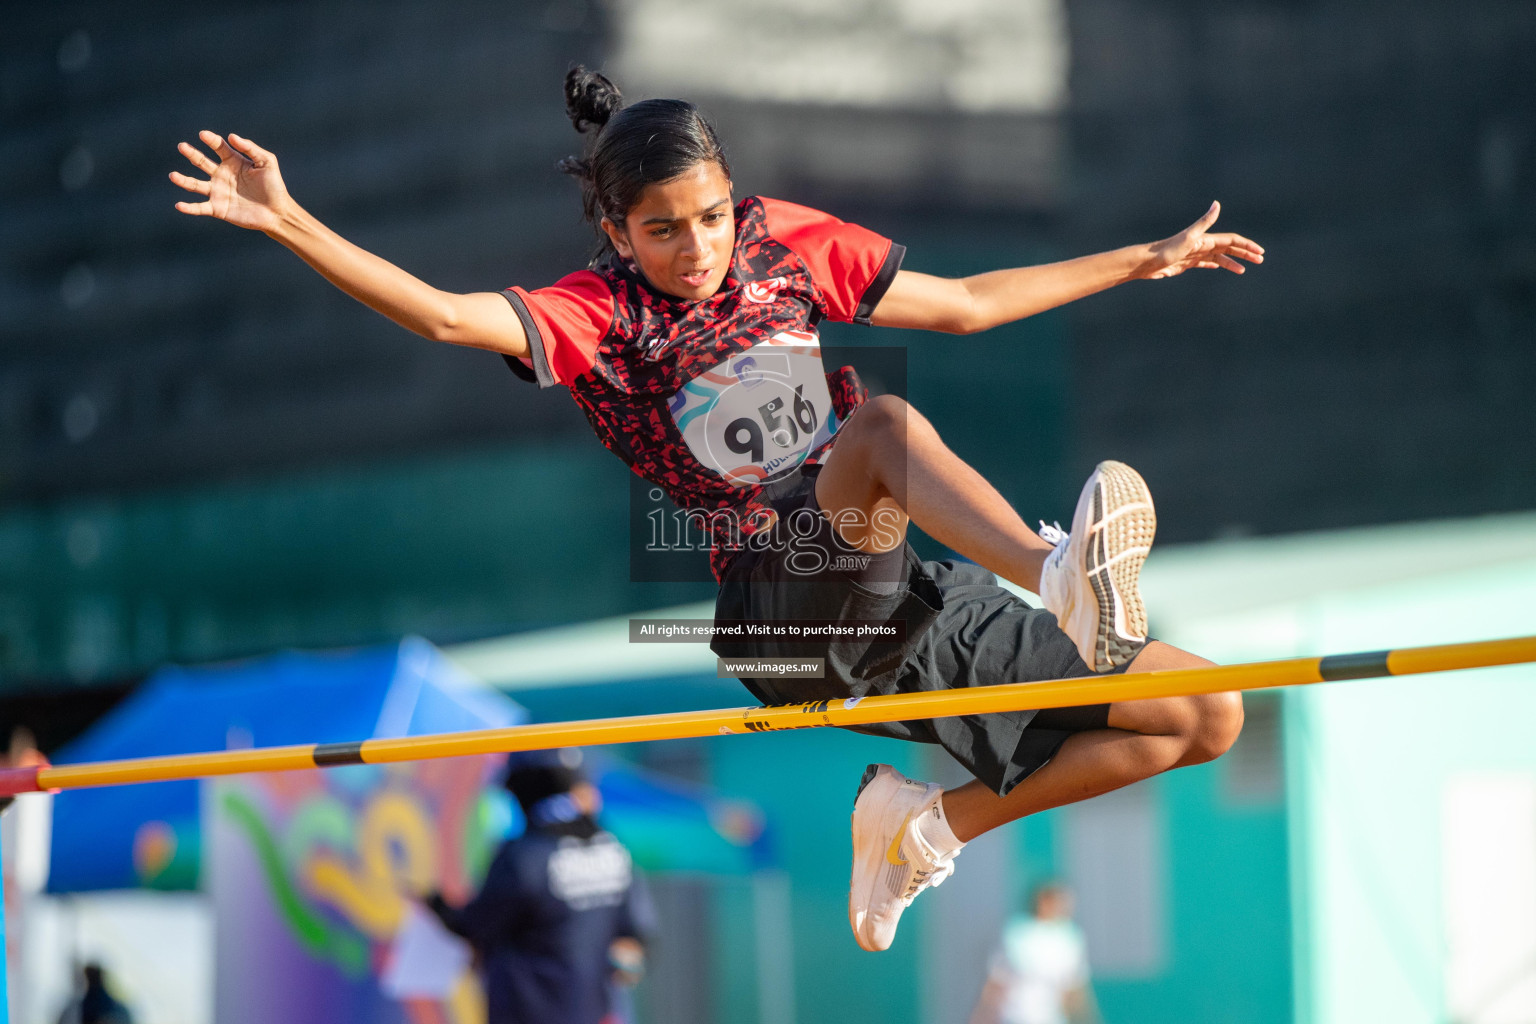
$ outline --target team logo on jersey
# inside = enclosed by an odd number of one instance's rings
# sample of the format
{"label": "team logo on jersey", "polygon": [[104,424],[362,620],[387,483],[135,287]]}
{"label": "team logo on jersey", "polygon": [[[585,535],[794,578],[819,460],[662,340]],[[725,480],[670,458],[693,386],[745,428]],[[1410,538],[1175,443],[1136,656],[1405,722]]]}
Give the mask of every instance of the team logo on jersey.
{"label": "team logo on jersey", "polygon": [[679,432],[698,461],[737,487],[757,484],[798,467],[812,451],[831,438],[839,424],[832,403],[821,358],[818,336],[814,332],[784,331],[694,377],[672,398],[669,407]]}
{"label": "team logo on jersey", "polygon": [[762,281],[747,282],[743,287],[743,295],[746,301],[761,304],[771,303],[777,295],[788,283],[788,278],[780,276]]}

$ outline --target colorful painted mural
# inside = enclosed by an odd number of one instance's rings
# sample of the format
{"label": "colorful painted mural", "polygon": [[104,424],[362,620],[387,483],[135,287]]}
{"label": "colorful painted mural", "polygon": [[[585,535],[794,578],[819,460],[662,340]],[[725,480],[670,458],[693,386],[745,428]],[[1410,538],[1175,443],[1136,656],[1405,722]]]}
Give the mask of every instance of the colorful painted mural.
{"label": "colorful painted mural", "polygon": [[408,920],[419,930],[424,918],[412,910],[418,896],[435,889],[458,901],[470,895],[512,819],[500,789],[485,786],[500,770],[501,757],[479,757],[386,766],[355,766],[212,781],[205,788],[204,820],[207,832],[203,866],[217,921],[216,1020],[233,1024],[283,1020],[292,1024],[352,1019],[409,1024],[480,1024],[485,1017],[468,956],[442,958],[457,969],[430,993],[417,984],[405,995],[390,981],[397,943]]}

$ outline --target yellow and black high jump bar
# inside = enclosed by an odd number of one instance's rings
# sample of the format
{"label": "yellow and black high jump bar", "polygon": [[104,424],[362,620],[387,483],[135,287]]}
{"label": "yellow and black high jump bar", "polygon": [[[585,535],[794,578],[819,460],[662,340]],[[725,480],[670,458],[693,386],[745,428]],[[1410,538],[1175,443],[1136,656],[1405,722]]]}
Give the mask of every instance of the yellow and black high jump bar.
{"label": "yellow and black high jump bar", "polygon": [[441,734],[152,757],[57,766],[0,768],[0,798],[23,793],[245,773],[398,762],[471,755],[775,731],[812,727],[845,726],[1292,686],[1536,662],[1536,636],[1190,669],[1076,678],[916,693],[827,700],[776,706],[712,710],[529,725]]}

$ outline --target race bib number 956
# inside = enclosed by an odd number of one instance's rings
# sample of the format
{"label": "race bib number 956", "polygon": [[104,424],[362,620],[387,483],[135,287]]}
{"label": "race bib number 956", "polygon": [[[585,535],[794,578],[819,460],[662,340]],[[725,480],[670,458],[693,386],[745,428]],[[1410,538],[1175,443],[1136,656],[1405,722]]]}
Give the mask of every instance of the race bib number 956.
{"label": "race bib number 956", "polygon": [[782,332],[718,365],[692,380],[672,398],[669,411],[694,457],[737,487],[756,484],[798,467],[810,452],[831,437],[837,427],[821,358],[818,335],[808,332]]}

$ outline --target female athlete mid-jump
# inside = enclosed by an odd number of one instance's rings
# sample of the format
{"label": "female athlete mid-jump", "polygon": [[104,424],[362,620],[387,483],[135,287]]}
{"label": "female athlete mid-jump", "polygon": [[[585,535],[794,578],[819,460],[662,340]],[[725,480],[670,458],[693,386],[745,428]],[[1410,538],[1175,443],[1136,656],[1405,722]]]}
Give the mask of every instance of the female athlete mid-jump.
{"label": "female athlete mid-jump", "polygon": [[[592,135],[584,156],[560,164],[582,184],[585,211],[604,247],[592,264],[546,287],[462,294],[444,292],[344,240],[296,203],[283,185],[276,156],[246,138],[205,132],[179,149],[200,176],[172,172],[172,182],[202,198],[176,209],[265,232],[351,296],[428,339],[500,352],[517,375],[542,387],[565,386],[606,446],[683,508],[696,511],[711,533],[718,623],[801,621],[900,624],[895,638],[827,637],[812,647],[739,634],[715,642],[716,653],[746,660],[784,654],[824,658],[823,679],[742,678],[760,700],[777,703],[1207,665],[1203,659],[1150,639],[1136,581],[1156,527],[1151,499],[1141,478],[1123,463],[1101,462],[1083,489],[1070,531],[1032,532],[998,492],[945,446],[932,425],[899,397],[868,397],[850,368],[824,372],[815,328],[822,319],[962,334],[1012,322],[1129,281],[1262,262],[1263,248],[1238,235],[1212,232],[1219,206],[1171,238],[1062,262],[947,279],[903,269],[903,246],[807,207],[755,195],[734,202],[729,166],[713,129],[690,102],[660,98],[625,106],[605,77],[576,67],[565,79],[566,107],[578,131]],[[901,912],[919,892],[947,877],[964,842],[1009,821],[1222,755],[1242,728],[1240,697],[1220,694],[873,726],[872,732],[943,745],[975,778],[951,790],[905,778],[887,765],[870,765],[855,795],[850,921],[860,946],[875,951],[890,946]],[[909,522],[970,561],[923,562],[905,541]],[[998,575],[1040,595],[1045,608],[1034,609],[997,584]]]}

